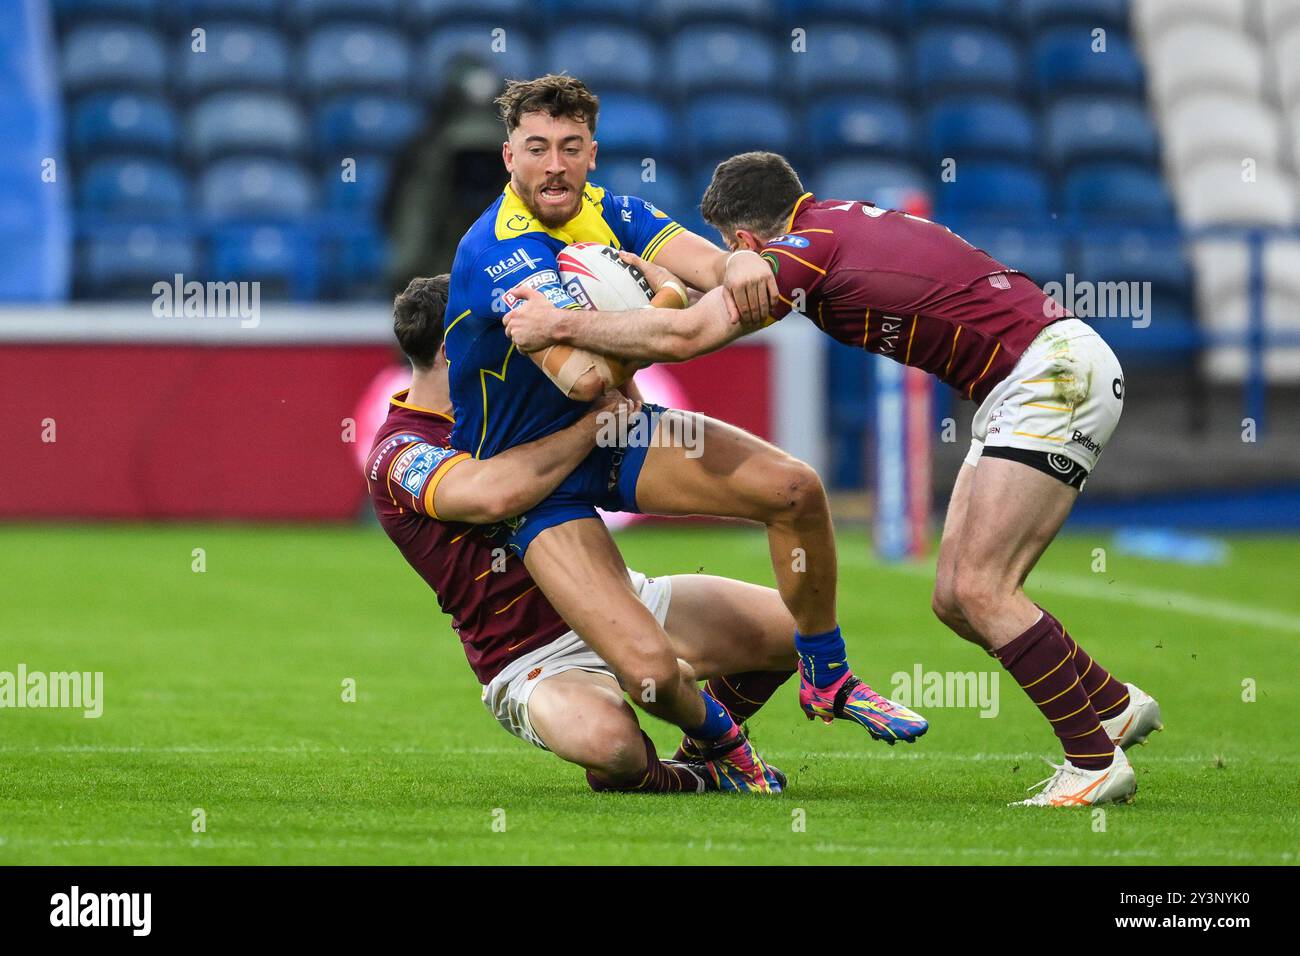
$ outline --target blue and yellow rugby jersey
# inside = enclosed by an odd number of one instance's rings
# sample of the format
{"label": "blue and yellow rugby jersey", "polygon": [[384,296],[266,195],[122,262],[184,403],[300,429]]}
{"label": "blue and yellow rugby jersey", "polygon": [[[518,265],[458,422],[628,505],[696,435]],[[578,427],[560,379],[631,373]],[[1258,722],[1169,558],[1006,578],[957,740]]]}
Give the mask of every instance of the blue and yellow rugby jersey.
{"label": "blue and yellow rugby jersey", "polygon": [[501,321],[503,313],[518,303],[505,293],[524,282],[541,291],[556,307],[580,307],[562,286],[555,256],[570,243],[592,241],[628,250],[651,262],[665,243],[683,231],[683,227],[649,203],[634,197],[609,195],[601,186],[586,184],[578,214],[553,230],[538,222],[508,183],[499,199],[491,205],[462,238],[452,265],[445,338],[455,422],[451,439],[452,445],[483,459],[515,445],[540,438],[576,421],[587,405],[564,396],[527,355],[518,354]]}

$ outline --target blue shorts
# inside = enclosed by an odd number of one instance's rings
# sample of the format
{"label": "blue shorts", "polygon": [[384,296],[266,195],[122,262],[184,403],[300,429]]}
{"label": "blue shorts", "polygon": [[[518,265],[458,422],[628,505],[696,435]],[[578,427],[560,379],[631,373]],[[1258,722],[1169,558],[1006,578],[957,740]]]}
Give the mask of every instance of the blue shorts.
{"label": "blue shorts", "polygon": [[[639,412],[629,419],[629,436],[635,443],[595,448],[549,497],[518,518],[506,523],[508,532],[507,545],[522,558],[533,539],[544,530],[578,519],[597,516],[597,510],[639,513],[636,501],[636,487],[647,453],[658,427],[659,419],[666,408],[644,402]],[[648,415],[648,427],[638,428],[637,423]]]}

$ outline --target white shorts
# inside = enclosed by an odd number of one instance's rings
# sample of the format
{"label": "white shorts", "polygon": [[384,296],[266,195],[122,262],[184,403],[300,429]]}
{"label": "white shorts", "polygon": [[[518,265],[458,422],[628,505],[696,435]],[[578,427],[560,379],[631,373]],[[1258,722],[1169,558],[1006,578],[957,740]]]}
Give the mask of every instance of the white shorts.
{"label": "white shorts", "polygon": [[999,448],[997,456],[1021,460],[1080,489],[1115,429],[1123,409],[1124,377],[1117,358],[1098,333],[1081,320],[1069,318],[1052,323],[1038,334],[1005,379],[992,390],[976,412],[972,428],[973,441],[964,463],[977,467],[981,456]]}
{"label": "white shorts", "polygon": [[[573,631],[569,630],[554,641],[511,662],[483,688],[482,699],[485,706],[508,732],[543,749],[548,749],[533,729],[528,716],[528,701],[535,688],[548,678],[575,669],[616,677],[610,666]],[[633,586],[642,602],[662,625],[666,619],[671,600],[671,581],[669,577],[649,578],[638,572],[629,570]]]}

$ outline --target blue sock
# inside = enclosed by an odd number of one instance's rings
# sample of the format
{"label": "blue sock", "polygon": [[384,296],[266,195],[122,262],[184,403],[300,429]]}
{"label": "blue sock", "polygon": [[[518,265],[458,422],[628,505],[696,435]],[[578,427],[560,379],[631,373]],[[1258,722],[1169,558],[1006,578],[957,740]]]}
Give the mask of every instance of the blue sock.
{"label": "blue sock", "polygon": [[802,671],[809,681],[819,688],[828,686],[843,677],[848,670],[846,650],[839,626],[831,631],[814,635],[803,635],[796,631],[794,638],[795,647],[800,656]]}
{"label": "blue sock", "polygon": [[683,728],[686,734],[693,739],[700,741],[712,741],[721,738],[736,724],[726,709],[719,702],[706,692],[701,691],[701,696],[704,700],[706,716],[703,724],[695,728]]}

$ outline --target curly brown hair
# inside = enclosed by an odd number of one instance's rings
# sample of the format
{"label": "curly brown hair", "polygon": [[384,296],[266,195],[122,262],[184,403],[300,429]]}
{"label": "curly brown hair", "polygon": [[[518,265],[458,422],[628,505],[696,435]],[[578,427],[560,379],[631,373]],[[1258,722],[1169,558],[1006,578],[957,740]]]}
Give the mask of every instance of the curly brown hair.
{"label": "curly brown hair", "polygon": [[600,100],[580,80],[565,73],[545,75],[531,80],[508,80],[504,93],[495,100],[508,134],[512,133],[519,125],[523,115],[533,112],[544,112],[553,117],[566,117],[577,122],[584,122],[594,137]]}

